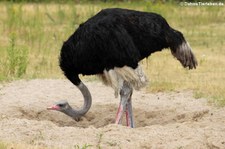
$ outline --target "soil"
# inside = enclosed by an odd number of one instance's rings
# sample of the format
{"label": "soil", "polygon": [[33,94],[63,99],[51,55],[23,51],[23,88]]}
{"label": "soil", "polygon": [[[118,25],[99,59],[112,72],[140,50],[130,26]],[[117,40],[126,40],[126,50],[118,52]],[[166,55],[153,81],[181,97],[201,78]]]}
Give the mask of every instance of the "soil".
{"label": "soil", "polygon": [[78,122],[59,112],[46,110],[47,107],[60,100],[65,99],[74,107],[78,107],[82,106],[83,102],[82,96],[76,87],[66,80],[42,80],[38,79],[26,81],[24,80],[16,81],[6,84],[0,84],[0,141],[22,143],[39,147],[56,148],[77,148],[126,149],[206,149],[225,149],[225,108],[213,106],[208,103],[207,99],[194,99],[192,91],[168,92],[162,92],[153,94],[144,92],[146,90],[134,91],[133,96],[133,107],[135,124],[135,128],[129,128],[124,125],[115,125],[114,122],[119,102],[119,98],[115,98],[113,89],[105,86],[97,81],[91,82],[84,82],[87,86],[92,94],[93,102],[92,106],[88,113]]}

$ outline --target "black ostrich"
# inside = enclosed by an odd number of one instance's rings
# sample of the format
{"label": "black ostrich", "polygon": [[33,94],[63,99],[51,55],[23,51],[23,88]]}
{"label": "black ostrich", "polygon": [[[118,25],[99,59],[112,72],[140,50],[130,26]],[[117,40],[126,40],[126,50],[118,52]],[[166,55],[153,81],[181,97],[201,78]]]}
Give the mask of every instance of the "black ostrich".
{"label": "black ostrich", "polygon": [[114,8],[110,9],[104,9],[81,25],[79,27],[69,38],[63,45],[60,54],[60,66],[65,75],[81,92],[84,98],[84,104],[82,108],[77,110],[73,109],[66,101],[60,101],[48,109],[61,111],[76,120],[87,113],[92,103],[91,95],[88,89],[79,78],[78,74],[87,75],[100,75],[104,83],[113,87],[116,95],[120,94],[121,98],[116,118],[116,124],[121,124],[123,112],[126,112],[127,126],[134,127],[131,98],[133,90],[133,88],[138,89],[144,86],[146,82],[146,78],[138,64],[141,60],[149,56],[156,51],[160,51],[165,48],[170,48],[172,53],[181,63],[184,67],[188,67],[190,69],[196,68],[197,62],[195,57],[189,45],[186,41],[182,33],[170,27],[166,20],[160,15],[155,13],[143,12],[125,9]]}

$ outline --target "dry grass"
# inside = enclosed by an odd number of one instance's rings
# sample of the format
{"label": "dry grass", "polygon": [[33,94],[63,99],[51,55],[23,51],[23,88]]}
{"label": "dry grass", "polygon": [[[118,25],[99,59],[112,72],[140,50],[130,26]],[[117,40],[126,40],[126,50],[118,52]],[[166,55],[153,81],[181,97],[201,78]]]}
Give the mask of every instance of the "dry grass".
{"label": "dry grass", "polygon": [[[58,66],[58,56],[63,41],[67,39],[70,34],[72,34],[79,24],[87,19],[103,8],[110,7],[121,7],[147,11],[153,11],[162,14],[173,27],[183,32],[186,38],[191,45],[197,57],[199,64],[198,69],[190,71],[183,69],[179,62],[174,59],[168,50],[151,55],[148,59],[142,62],[144,68],[150,80],[150,84],[146,89],[151,92],[166,91],[176,91],[189,89],[194,90],[196,98],[206,97],[212,101],[221,105],[225,104],[225,41],[225,15],[225,7],[182,7],[177,4],[159,4],[153,5],[150,3],[142,3],[121,3],[115,4],[111,3],[81,4],[76,4],[72,3],[68,4],[24,4],[0,3],[0,35],[0,50],[1,56],[0,65],[0,80],[5,81],[3,80],[42,78],[64,78]],[[19,49],[28,49],[28,64],[26,68],[26,72],[22,76],[18,77],[9,73],[7,66],[8,62],[6,49],[10,47],[10,39],[12,35],[15,36],[15,46]]]}

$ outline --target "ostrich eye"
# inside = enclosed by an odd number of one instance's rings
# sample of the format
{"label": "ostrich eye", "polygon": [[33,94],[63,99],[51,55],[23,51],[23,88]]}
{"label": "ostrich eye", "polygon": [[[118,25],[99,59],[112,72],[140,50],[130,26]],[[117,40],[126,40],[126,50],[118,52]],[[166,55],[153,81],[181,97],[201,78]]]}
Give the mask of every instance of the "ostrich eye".
{"label": "ostrich eye", "polygon": [[58,104],[59,107],[63,107],[65,105],[61,104]]}

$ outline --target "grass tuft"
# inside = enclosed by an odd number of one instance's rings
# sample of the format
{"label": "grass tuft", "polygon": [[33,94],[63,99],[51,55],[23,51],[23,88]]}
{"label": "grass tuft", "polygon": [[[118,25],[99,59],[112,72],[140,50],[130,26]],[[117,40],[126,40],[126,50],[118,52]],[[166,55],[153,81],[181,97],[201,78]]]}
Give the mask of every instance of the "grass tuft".
{"label": "grass tuft", "polygon": [[87,149],[92,147],[94,145],[84,144],[83,146],[76,145],[75,144],[74,149]]}
{"label": "grass tuft", "polygon": [[26,73],[26,71],[28,63],[28,49],[26,48],[17,48],[15,44],[16,40],[15,42],[16,39],[14,34],[13,33],[10,39],[10,46],[11,47],[7,48],[7,61],[8,59],[6,66],[5,64],[6,70],[5,68],[6,72],[5,72],[8,77],[17,77],[19,78]]}

